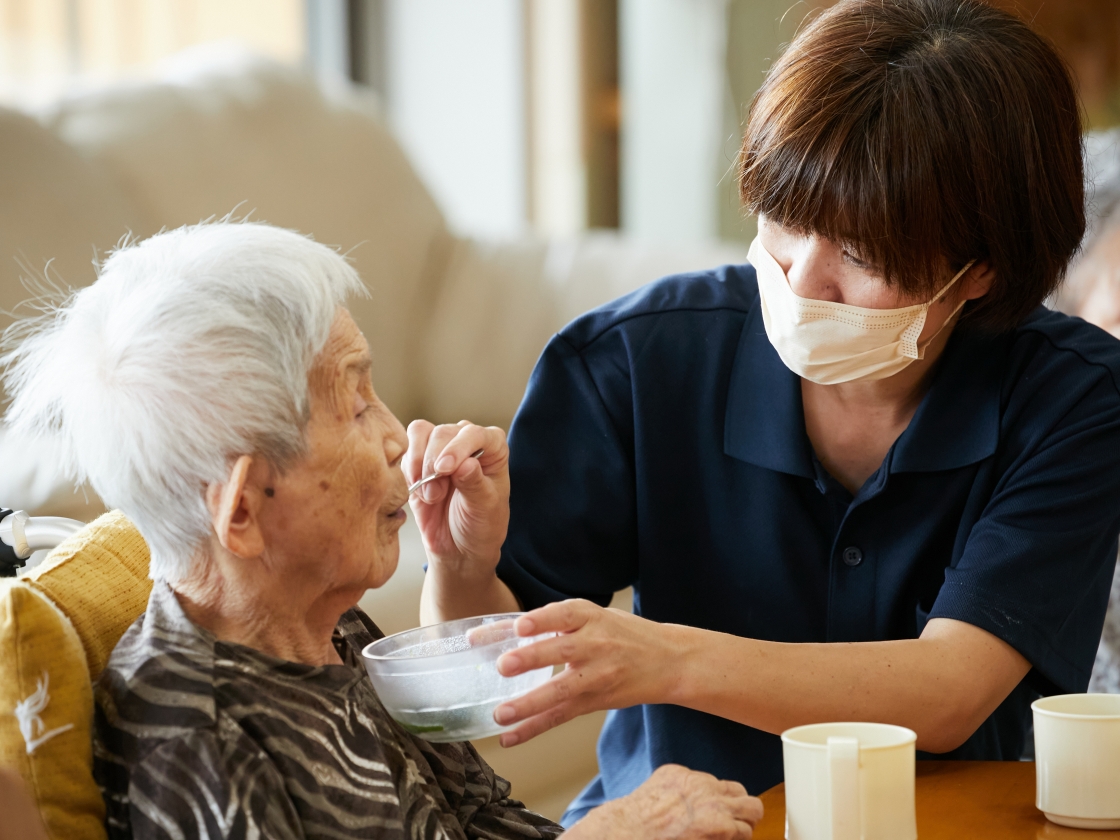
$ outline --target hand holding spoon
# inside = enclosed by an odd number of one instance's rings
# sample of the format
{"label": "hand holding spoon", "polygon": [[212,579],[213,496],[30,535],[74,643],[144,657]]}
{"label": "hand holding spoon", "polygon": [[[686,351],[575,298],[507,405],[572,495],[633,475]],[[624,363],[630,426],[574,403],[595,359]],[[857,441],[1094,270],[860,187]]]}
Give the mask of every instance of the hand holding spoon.
{"label": "hand holding spoon", "polygon": [[[410,496],[427,484],[434,480],[446,476],[436,473],[421,479],[413,484],[408,489],[408,495]],[[484,449],[479,449],[471,454],[472,459],[481,457],[484,453]]]}

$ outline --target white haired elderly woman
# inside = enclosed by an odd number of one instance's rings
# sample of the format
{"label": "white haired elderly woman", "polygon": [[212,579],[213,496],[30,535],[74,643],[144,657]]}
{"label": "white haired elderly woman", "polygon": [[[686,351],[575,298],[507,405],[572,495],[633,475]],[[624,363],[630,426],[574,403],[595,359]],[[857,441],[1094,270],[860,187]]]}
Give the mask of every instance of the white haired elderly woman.
{"label": "white haired elderly woman", "polygon": [[[59,436],[75,475],[132,518],[150,545],[153,589],[147,612],[122,637],[96,689],[95,773],[106,798],[110,837],[416,838],[555,837],[562,829],[525,808],[468,743],[436,745],[414,738],[387,716],[360,664],[360,650],[381,633],[355,605],[366,589],[383,585],[395,569],[407,490],[401,464],[408,443],[404,429],[373,392],[368,344],[342,304],[364,287],[339,254],[300,235],[260,224],[214,224],[169,231],[110,255],[96,282],[37,323],[8,359],[9,421],[19,429]],[[667,768],[631,797],[595,811],[569,832],[571,837],[749,837],[762,807],[739,786],[679,768]],[[462,433],[486,452],[480,462],[469,459],[453,476],[462,504],[491,510],[508,496],[508,452],[502,430],[466,426]],[[446,521],[426,523],[426,541],[471,541]],[[487,540],[506,526],[502,517],[471,525]]]}

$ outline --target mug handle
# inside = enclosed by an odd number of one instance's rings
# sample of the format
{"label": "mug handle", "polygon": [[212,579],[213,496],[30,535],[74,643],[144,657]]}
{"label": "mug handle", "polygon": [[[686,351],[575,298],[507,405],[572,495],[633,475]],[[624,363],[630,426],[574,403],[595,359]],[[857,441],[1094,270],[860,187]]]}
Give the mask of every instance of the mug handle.
{"label": "mug handle", "polygon": [[827,739],[829,774],[831,828],[831,840],[860,840],[861,832],[858,773],[859,769],[859,742],[856,738],[832,736]]}

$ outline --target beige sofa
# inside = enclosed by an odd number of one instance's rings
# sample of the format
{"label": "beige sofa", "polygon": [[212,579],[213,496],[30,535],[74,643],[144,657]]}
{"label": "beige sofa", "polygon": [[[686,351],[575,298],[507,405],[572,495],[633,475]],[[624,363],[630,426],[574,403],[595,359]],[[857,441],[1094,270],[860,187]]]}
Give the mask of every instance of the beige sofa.
{"label": "beige sofa", "polygon": [[[128,235],[142,238],[159,230],[233,213],[300,230],[347,251],[373,294],[354,303],[353,312],[373,347],[376,390],[403,421],[422,416],[438,421],[464,419],[507,427],[537,356],[551,333],[578,313],[664,274],[742,259],[743,249],[716,245],[674,249],[637,244],[602,233],[562,242],[526,237],[514,241],[482,242],[455,235],[380,118],[375,99],[351,89],[324,92],[297,71],[237,53],[180,62],[158,80],[65,99],[35,116],[0,109],[0,309],[10,312],[35,292],[92,283],[95,259]],[[593,716],[567,725],[529,744],[504,752],[492,742],[482,746],[496,767],[514,781],[515,791],[544,813],[555,816],[595,771],[594,742],[602,716]],[[99,500],[61,478],[49,445],[19,441],[0,431],[0,504],[40,513],[90,519],[103,509]],[[400,570],[385,588],[368,594],[362,604],[388,633],[416,625],[424,553],[411,522],[403,532]]]}

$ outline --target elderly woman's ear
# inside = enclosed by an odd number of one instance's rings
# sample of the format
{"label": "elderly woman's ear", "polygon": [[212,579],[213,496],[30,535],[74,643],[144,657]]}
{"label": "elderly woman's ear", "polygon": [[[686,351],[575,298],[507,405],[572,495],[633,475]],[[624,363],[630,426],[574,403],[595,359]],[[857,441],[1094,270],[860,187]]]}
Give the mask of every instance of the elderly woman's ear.
{"label": "elderly woman's ear", "polygon": [[255,558],[264,552],[265,542],[260,523],[260,513],[265,499],[271,496],[272,488],[264,486],[261,479],[267,480],[269,469],[261,469],[249,455],[241,455],[232,465],[228,479],[223,483],[211,482],[206,489],[206,502],[216,537],[223,548],[240,558]]}

